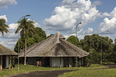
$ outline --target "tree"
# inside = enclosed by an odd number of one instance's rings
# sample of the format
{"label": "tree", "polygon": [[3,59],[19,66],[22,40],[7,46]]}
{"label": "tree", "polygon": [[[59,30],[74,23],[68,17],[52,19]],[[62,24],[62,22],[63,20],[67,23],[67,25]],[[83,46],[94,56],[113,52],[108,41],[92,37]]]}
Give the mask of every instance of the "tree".
{"label": "tree", "polygon": [[[28,47],[41,41],[46,39],[46,35],[45,30],[44,32],[41,28],[37,27],[35,29],[34,27],[34,32],[33,36],[29,33],[28,32],[27,39],[27,47]],[[19,43],[19,53],[20,51],[20,50],[24,49],[25,45],[24,42],[26,41],[22,38],[24,37],[20,37],[20,38],[17,42],[14,48],[14,51],[17,52],[18,52],[18,41]],[[33,38],[32,39],[32,37],[33,37]]]}
{"label": "tree", "polygon": [[4,31],[5,33],[9,32],[7,28],[9,28],[8,25],[4,24],[6,23],[5,19],[0,19],[0,33],[1,31],[3,38],[4,36]]}
{"label": "tree", "polygon": [[[71,37],[67,38],[67,41],[77,46],[80,46],[80,43],[78,38],[74,36],[69,36]],[[77,43],[76,41],[77,38]]]}
{"label": "tree", "polygon": [[[90,53],[90,56],[92,54],[96,56],[91,57],[93,58],[89,57],[87,57],[93,61],[90,62],[95,63],[100,63],[101,59],[101,45],[102,47],[102,61],[107,63],[108,62],[110,61],[111,63],[112,58],[113,60],[112,56],[109,56],[112,54],[114,45],[113,44],[112,45],[113,41],[111,38],[107,37],[102,37],[97,34],[92,34],[94,35],[87,35],[83,38],[85,39],[80,40],[80,42],[82,46],[82,48],[86,51]],[[91,54],[90,50],[90,49],[94,49],[91,51],[93,51]]]}
{"label": "tree", "polygon": [[[25,39],[24,65],[26,65],[26,49],[27,49],[27,36],[29,32],[33,36],[34,33],[34,25],[33,24],[34,22],[32,20],[27,20],[26,18],[23,18],[21,21],[18,21],[19,26],[18,27],[17,30],[15,31],[15,33],[18,33],[20,31],[20,35],[21,35],[21,37],[24,37]],[[20,30],[21,30],[21,31]]]}

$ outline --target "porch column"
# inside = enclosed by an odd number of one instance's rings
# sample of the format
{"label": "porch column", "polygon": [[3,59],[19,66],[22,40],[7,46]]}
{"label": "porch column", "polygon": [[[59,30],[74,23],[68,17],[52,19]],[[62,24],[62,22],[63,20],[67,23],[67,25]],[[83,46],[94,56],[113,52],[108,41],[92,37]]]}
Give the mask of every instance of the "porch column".
{"label": "porch column", "polygon": [[0,56],[0,70],[2,70],[1,66],[2,64],[1,65],[2,56]]}
{"label": "porch column", "polygon": [[83,57],[82,59],[82,66],[83,64]]}
{"label": "porch column", "polygon": [[80,67],[82,65],[81,60],[82,62],[82,58],[79,59]]}
{"label": "porch column", "polygon": [[52,57],[50,57],[50,67],[52,67]]}
{"label": "porch column", "polygon": [[12,57],[11,61],[12,65],[12,70],[13,68],[13,56],[10,57]]}
{"label": "porch column", "polygon": [[8,68],[10,69],[10,55],[9,58],[9,64]]}
{"label": "porch column", "polygon": [[42,57],[42,68],[44,65],[44,57]]}
{"label": "porch column", "polygon": [[69,68],[70,66],[70,56],[69,58]]}
{"label": "porch column", "polygon": [[61,67],[61,56],[60,58],[60,69]]}

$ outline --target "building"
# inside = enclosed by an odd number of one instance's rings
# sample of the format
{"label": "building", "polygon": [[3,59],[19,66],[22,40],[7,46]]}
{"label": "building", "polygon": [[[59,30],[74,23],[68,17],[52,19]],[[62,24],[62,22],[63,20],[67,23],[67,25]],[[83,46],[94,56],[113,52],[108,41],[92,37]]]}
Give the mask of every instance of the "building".
{"label": "building", "polygon": [[0,70],[2,70],[4,68],[9,68],[9,70],[12,66],[13,68],[13,56],[17,56],[18,54],[12,50],[0,44]]}
{"label": "building", "polygon": [[[69,67],[77,65],[76,64],[76,58],[78,58],[78,61],[81,60],[81,64],[83,64],[83,58],[87,56],[89,53],[76,46],[65,40],[65,37],[59,32],[57,32],[57,33],[48,38],[47,39],[33,45],[27,48],[26,55],[27,59],[27,63],[32,65],[36,65],[36,61],[40,61],[42,62],[42,66],[58,67],[65,67],[69,66]],[[21,50],[20,54],[19,52],[20,62],[23,63],[24,61],[24,48],[23,50]]]}

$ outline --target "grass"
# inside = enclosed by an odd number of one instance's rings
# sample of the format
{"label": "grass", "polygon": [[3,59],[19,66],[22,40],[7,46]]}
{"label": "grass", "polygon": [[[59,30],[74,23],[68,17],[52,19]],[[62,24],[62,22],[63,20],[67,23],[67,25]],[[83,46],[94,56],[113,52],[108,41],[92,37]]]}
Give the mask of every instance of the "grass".
{"label": "grass", "polygon": [[81,77],[116,77],[116,72],[115,74],[116,70],[116,69],[98,69],[96,70],[83,70],[73,71],[62,75],[59,77],[78,77],[76,76]]}
{"label": "grass", "polygon": [[[89,69],[100,68],[105,68],[105,66],[93,65],[89,67],[76,67],[78,68],[74,67],[69,67],[71,68],[65,67],[60,68],[56,67],[58,68],[46,67],[37,67],[32,65],[28,65],[24,66],[25,65],[20,64],[20,68],[18,72],[18,68],[17,70],[18,66],[16,64],[15,68],[11,69],[4,69],[1,71],[0,72],[0,76],[3,76],[4,77],[18,74],[23,73],[27,73],[33,71],[38,71],[51,70],[68,70],[81,69],[78,71],[81,71],[85,69]],[[71,74],[76,73],[76,71],[72,72],[71,71],[69,76],[70,77],[70,75],[73,75]],[[65,77],[67,76],[63,76],[61,77]],[[67,74],[66,73],[66,75],[67,75]]]}
{"label": "grass", "polygon": [[80,70],[76,71],[69,72],[64,74],[60,75],[60,77],[78,77],[76,76],[81,77],[116,77],[116,72],[115,74],[116,70],[116,69],[97,69],[97,70],[91,67],[98,67],[99,68],[96,64],[96,66],[93,65],[93,66],[86,68],[81,68]]}

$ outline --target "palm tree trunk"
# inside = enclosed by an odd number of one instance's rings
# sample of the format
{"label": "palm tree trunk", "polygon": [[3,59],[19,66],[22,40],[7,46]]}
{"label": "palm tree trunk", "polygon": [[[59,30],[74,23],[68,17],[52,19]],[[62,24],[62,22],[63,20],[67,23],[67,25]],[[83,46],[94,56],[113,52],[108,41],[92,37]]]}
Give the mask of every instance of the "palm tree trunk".
{"label": "palm tree trunk", "polygon": [[24,58],[24,65],[26,65],[26,55],[27,43],[27,36],[25,34],[25,47]]}

